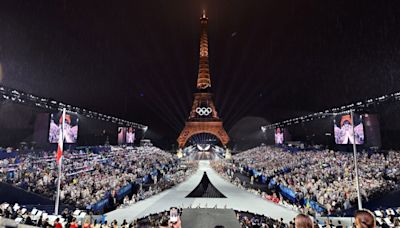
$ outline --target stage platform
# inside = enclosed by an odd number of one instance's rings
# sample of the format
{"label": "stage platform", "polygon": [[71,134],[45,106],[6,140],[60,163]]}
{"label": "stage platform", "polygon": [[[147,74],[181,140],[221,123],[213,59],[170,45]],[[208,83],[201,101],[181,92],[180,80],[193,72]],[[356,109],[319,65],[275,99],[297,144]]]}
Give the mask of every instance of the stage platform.
{"label": "stage platform", "polygon": [[[193,208],[223,208],[243,211],[247,211],[258,214],[262,214],[277,219],[283,218],[286,223],[290,221],[299,213],[290,209],[262,199],[258,196],[254,194],[241,189],[237,187],[221,177],[218,173],[211,168],[209,161],[199,161],[199,167],[197,171],[184,182],[174,187],[149,198],[124,208],[120,208],[106,214],[106,219],[109,221],[116,219],[120,225],[124,218],[129,221],[163,211],[168,210],[172,207]],[[208,177],[211,182],[226,198],[185,198],[201,181],[204,172],[206,172]]]}
{"label": "stage platform", "polygon": [[210,208],[190,209],[188,208],[183,210],[181,218],[183,228],[188,227],[193,228],[216,227],[235,228],[239,228],[241,227],[236,217],[234,210],[230,209],[208,209]]}

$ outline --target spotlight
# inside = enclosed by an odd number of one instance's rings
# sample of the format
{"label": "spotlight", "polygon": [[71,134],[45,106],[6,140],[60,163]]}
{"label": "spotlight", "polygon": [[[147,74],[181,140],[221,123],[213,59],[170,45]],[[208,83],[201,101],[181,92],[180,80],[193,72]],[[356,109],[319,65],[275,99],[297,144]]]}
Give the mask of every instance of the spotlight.
{"label": "spotlight", "polygon": [[265,133],[267,129],[267,127],[265,126],[261,126],[262,133],[263,131]]}

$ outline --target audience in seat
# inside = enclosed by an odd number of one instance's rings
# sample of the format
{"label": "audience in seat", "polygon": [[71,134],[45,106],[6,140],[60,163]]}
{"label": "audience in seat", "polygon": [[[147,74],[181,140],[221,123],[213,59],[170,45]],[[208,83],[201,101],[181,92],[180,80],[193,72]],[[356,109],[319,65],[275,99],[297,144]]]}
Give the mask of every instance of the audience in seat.
{"label": "audience in seat", "polygon": [[[355,185],[353,153],[340,152],[327,150],[301,150],[294,152],[289,151],[285,148],[269,146],[261,146],[233,155],[233,162],[221,161],[213,163],[213,168],[226,178],[237,184],[250,189],[260,195],[266,194],[251,189],[251,185],[242,182],[233,176],[236,172],[249,176],[249,183],[252,175],[256,182],[261,176],[268,181],[266,184],[271,191],[280,188],[289,189],[296,197],[291,203],[292,207],[305,213],[317,213],[308,203],[300,203],[311,201],[321,205],[325,210],[321,214],[338,214],[356,205],[357,193]],[[379,153],[358,153],[358,164],[362,199],[367,200],[399,188],[400,178],[400,154],[397,150]],[[279,191],[275,191],[276,196],[267,198],[274,198],[274,201],[285,202],[285,198]]]}

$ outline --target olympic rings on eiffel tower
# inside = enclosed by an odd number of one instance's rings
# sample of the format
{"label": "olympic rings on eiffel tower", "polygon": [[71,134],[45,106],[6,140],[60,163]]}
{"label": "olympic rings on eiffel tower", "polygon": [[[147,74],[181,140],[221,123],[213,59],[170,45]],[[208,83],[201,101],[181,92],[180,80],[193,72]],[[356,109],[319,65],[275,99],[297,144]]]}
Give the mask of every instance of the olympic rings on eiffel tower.
{"label": "olympic rings on eiffel tower", "polygon": [[212,113],[212,109],[209,107],[205,108],[207,107],[197,107],[196,109],[196,113],[201,116],[207,116],[211,114]]}

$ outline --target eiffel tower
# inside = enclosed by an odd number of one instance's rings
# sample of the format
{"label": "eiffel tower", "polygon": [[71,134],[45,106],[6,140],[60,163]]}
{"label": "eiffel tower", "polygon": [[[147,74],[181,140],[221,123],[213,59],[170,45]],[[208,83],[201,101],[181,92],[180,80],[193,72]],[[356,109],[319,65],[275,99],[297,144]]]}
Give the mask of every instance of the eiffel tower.
{"label": "eiffel tower", "polygon": [[193,136],[202,133],[208,133],[216,136],[225,147],[229,141],[229,137],[223,127],[223,122],[219,117],[213,101],[213,95],[211,92],[211,82],[208,55],[208,37],[207,32],[208,18],[203,10],[203,14],[200,20],[201,27],[200,40],[200,51],[199,66],[197,82],[197,90],[193,95],[194,99],[191,111],[183,129],[177,140],[180,149],[184,147],[188,139]]}

